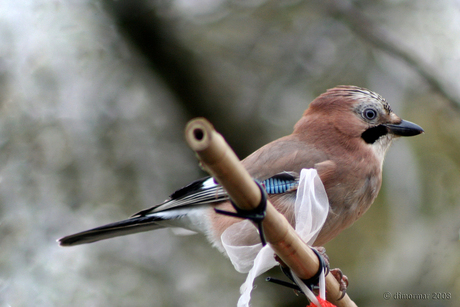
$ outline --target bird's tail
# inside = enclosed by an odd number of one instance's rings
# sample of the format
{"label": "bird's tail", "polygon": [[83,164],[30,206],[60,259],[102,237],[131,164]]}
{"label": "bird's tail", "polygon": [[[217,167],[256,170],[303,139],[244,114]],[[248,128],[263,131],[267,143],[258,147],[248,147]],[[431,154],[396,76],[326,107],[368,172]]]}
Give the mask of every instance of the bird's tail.
{"label": "bird's tail", "polygon": [[118,222],[112,223],[88,230],[74,234],[58,239],[58,243],[62,246],[70,246],[94,242],[115,237],[162,228],[166,227],[160,223],[164,219],[158,216],[140,216],[134,217],[124,220]]}

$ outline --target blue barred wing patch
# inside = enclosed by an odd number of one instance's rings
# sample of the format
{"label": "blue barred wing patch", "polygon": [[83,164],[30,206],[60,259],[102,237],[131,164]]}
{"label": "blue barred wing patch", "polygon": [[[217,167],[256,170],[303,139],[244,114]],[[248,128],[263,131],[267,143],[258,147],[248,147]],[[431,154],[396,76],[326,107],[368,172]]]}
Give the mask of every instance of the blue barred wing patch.
{"label": "blue barred wing patch", "polygon": [[266,190],[267,194],[279,194],[293,191],[297,189],[299,182],[298,177],[290,173],[284,172],[286,173],[281,173],[269,178],[262,182],[262,184]]}

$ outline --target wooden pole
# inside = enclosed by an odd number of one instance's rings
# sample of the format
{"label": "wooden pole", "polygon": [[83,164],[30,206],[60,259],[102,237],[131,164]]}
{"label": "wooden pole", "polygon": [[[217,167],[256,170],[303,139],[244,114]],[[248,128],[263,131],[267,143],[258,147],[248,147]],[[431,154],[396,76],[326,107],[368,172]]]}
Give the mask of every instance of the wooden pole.
{"label": "wooden pole", "polygon": [[[225,189],[236,205],[242,209],[249,210],[257,207],[261,199],[260,190],[224,139],[205,118],[196,118],[188,123],[185,131],[186,139],[190,147],[194,150],[204,169],[212,175]],[[295,231],[283,215],[278,212],[268,200],[267,203],[266,216],[263,222],[263,228],[267,241],[283,262],[301,279],[308,279],[315,275],[319,268],[319,262],[315,253],[300,239]],[[327,300],[339,307],[357,306],[346,294],[343,299],[337,300],[341,295],[338,282],[332,275],[328,273],[326,280]]]}

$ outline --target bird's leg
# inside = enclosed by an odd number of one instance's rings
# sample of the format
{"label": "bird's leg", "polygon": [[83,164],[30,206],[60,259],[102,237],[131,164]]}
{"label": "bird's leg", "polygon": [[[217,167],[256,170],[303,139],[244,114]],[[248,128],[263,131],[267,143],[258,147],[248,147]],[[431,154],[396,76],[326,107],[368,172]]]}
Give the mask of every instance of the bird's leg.
{"label": "bird's leg", "polygon": [[326,254],[326,250],[324,247],[320,246],[321,247],[311,247],[318,251],[323,258],[326,263],[328,267],[328,272],[330,272],[335,278],[338,281],[339,285],[339,290],[340,290],[342,294],[339,299],[339,300],[343,298],[345,296],[348,286],[349,282],[347,276],[342,273],[341,269],[337,268],[331,269],[329,269],[329,264],[330,264],[328,255]]}

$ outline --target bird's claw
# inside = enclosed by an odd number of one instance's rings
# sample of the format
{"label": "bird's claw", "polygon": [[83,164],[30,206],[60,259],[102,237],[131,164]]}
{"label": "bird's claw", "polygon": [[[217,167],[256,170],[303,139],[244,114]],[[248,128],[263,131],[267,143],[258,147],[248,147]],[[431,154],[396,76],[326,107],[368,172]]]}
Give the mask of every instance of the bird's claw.
{"label": "bird's claw", "polygon": [[341,295],[338,300],[340,300],[345,296],[348,286],[349,282],[347,276],[343,274],[341,270],[338,268],[334,268],[336,269],[331,269],[330,272],[335,278],[338,281],[339,285],[339,289],[342,294]]}

